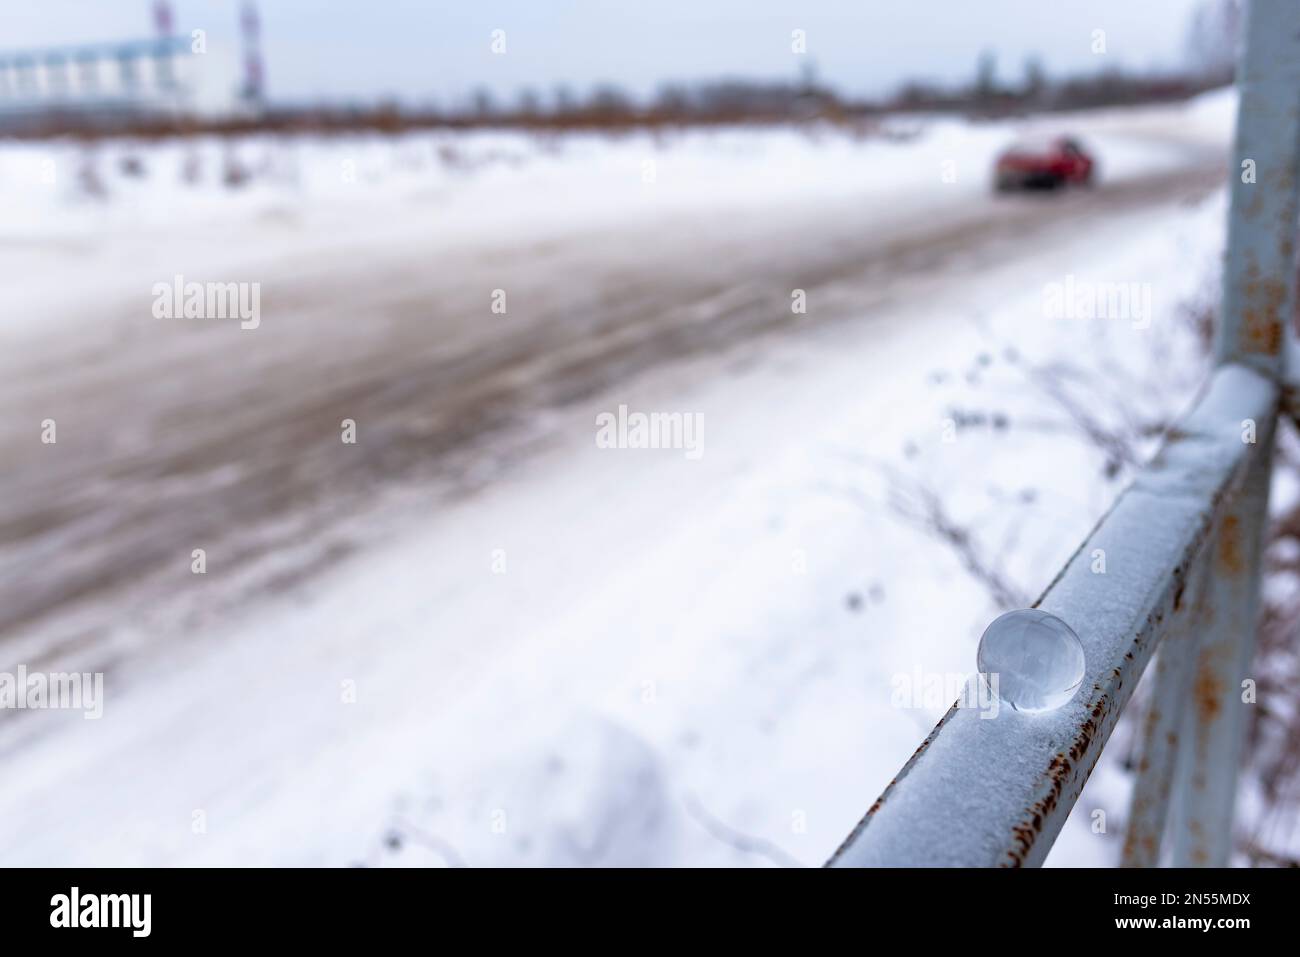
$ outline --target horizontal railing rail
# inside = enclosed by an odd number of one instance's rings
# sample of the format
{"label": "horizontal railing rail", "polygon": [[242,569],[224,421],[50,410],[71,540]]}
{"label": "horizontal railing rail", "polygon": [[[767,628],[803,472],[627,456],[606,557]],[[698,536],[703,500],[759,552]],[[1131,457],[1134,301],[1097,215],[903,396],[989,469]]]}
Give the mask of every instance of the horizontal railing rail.
{"label": "horizontal railing rail", "polygon": [[[1242,420],[1270,423],[1278,398],[1274,382],[1243,366],[1228,365],[1217,370],[1204,396],[1034,605],[1071,624],[1083,644],[1086,664],[1082,689],[1067,705],[1046,714],[1028,714],[1005,708],[989,721],[975,708],[952,707],[832,859],[834,865],[876,866],[898,864],[990,866],[1040,864],[1070,811],[1157,644],[1195,605],[1187,591],[1201,563],[1235,564],[1235,558],[1214,554],[1215,534],[1248,484],[1253,464],[1267,458],[1267,436],[1254,443],[1242,442]],[[1106,573],[1095,573],[1097,551],[1106,555]]]}

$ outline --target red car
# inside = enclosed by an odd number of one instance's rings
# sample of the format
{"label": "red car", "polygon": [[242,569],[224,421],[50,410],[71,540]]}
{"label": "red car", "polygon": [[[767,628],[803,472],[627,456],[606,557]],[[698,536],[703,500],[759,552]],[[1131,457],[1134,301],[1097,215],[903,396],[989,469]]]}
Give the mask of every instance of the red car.
{"label": "red car", "polygon": [[998,157],[995,170],[995,187],[999,192],[1019,189],[1055,189],[1072,184],[1090,184],[1093,178],[1095,162],[1078,141],[1066,136],[1024,140],[1011,146]]}

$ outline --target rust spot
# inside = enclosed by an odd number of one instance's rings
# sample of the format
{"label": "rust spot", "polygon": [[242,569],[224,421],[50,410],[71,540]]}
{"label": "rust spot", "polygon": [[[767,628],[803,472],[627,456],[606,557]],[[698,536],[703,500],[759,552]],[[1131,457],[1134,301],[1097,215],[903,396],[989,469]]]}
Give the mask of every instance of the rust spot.
{"label": "rust spot", "polygon": [[1256,219],[1263,211],[1263,194],[1257,191],[1252,191],[1250,201],[1243,206],[1242,211],[1242,217],[1248,221]]}
{"label": "rust spot", "polygon": [[1219,533],[1216,554],[1216,564],[1220,571],[1229,576],[1236,577],[1244,571],[1245,565],[1241,541],[1240,521],[1236,515],[1226,515],[1223,520]]}
{"label": "rust spot", "polygon": [[[1065,753],[1059,751],[1050,762],[1047,771],[1051,784],[1047,793],[1027,809],[1027,816],[1022,822],[1013,826],[1011,830],[1014,846],[1007,852],[1007,866],[1020,867],[1041,831],[1047,818],[1058,805],[1067,782],[1075,776],[1076,770]],[[1085,727],[1083,737],[1072,748],[1070,754],[1077,760],[1091,738],[1093,729]]]}
{"label": "rust spot", "polygon": [[1248,353],[1275,355],[1280,351],[1282,336],[1281,307],[1285,300],[1286,291],[1285,284],[1274,278],[1261,278],[1257,265],[1251,264],[1247,269],[1243,289],[1244,304],[1242,312],[1241,347]]}
{"label": "rust spot", "polygon": [[1070,748],[1069,754],[1071,759],[1076,762],[1083,757],[1100,727],[1100,721],[1106,709],[1106,700],[1104,695],[1092,710],[1091,716],[1083,725],[1080,730],[1079,737]]}
{"label": "rust spot", "polygon": [[1222,688],[1211,662],[1203,658],[1199,661],[1193,685],[1193,695],[1198,716],[1202,724],[1214,721],[1222,709]]}

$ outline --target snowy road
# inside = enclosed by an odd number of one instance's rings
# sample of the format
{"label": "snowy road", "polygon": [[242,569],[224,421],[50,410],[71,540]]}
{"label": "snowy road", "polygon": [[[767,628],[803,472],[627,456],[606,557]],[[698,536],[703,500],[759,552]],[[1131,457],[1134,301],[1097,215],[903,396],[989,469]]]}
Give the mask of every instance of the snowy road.
{"label": "snowy road", "polygon": [[[1078,120],[1109,166],[1097,188],[1064,196],[991,197],[983,187],[987,158],[1006,130],[923,135],[852,188],[756,191],[681,204],[647,199],[643,181],[630,202],[501,230],[488,210],[472,231],[439,203],[408,199],[360,217],[353,205],[311,214],[275,207],[239,221],[112,223],[86,241],[48,236],[0,266],[6,283],[25,277],[22,312],[0,349],[0,668],[106,671],[106,718],[7,712],[0,721],[7,784],[0,796],[0,860],[7,863],[254,862],[343,863],[406,854],[417,863],[819,861],[929,720],[852,696],[847,680],[816,688],[822,673],[909,671],[916,643],[833,651],[821,639],[791,642],[790,632],[821,627],[824,641],[861,621],[823,622],[808,612],[813,593],[858,594],[868,604],[942,597],[978,617],[987,607],[971,583],[924,575],[931,559],[861,555],[863,528],[846,531],[843,504],[807,506],[828,436],[853,435],[859,452],[894,451],[933,421],[933,409],[905,398],[935,366],[978,350],[983,319],[1039,297],[1044,282],[1073,273],[1165,281],[1182,249],[1160,245],[1222,179],[1224,131],[1209,135],[1168,108]],[[612,454],[593,449],[593,414],[619,405],[704,414],[706,457],[694,464],[671,452]],[[147,289],[174,275],[261,283],[262,325],[153,319]],[[1049,564],[1077,544],[1068,530],[1105,502],[1103,491],[1075,502],[1062,540],[1024,562]],[[826,752],[825,725],[809,708],[819,692],[859,726]],[[819,585],[780,592],[793,553],[824,557]],[[937,628],[926,667],[963,667]],[[811,506],[797,534],[749,527],[756,514],[781,524]],[[879,761],[846,770],[844,755],[876,748]],[[39,442],[44,419],[57,421],[57,444]],[[357,422],[357,444],[339,441],[343,419]],[[191,575],[191,553],[206,550],[207,574]],[[806,291],[808,314],[791,313],[794,289]],[[867,519],[868,538],[888,538],[879,517]],[[957,158],[957,182],[941,178],[947,156]],[[720,729],[734,722],[751,730],[729,740]],[[671,185],[671,155],[655,175]]]}

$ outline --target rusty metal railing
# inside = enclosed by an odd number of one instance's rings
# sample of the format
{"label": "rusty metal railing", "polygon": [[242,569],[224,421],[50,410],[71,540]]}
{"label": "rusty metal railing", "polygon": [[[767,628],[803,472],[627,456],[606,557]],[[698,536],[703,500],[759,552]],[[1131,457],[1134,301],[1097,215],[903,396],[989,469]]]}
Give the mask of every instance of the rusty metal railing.
{"label": "rusty metal railing", "polygon": [[[1007,707],[987,721],[973,708],[952,707],[833,856],[829,866],[1016,866],[1042,863],[1070,813],[1147,664],[1160,648],[1121,862],[1127,866],[1222,866],[1230,860],[1234,803],[1257,614],[1263,528],[1266,516],[1274,428],[1285,387],[1285,362],[1296,293],[1297,177],[1300,172],[1300,1],[1252,0],[1245,16],[1223,297],[1213,372],[1196,404],[1034,605],[1069,623],[1084,644],[1085,680],[1074,698],[1056,711],[1030,715]],[[1107,558],[1101,575],[1093,559],[1099,549]]]}

